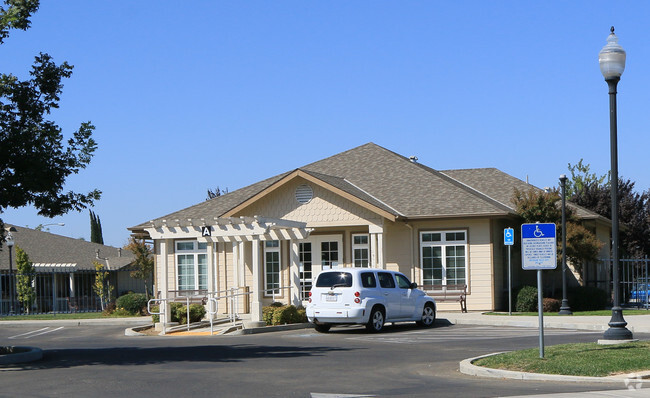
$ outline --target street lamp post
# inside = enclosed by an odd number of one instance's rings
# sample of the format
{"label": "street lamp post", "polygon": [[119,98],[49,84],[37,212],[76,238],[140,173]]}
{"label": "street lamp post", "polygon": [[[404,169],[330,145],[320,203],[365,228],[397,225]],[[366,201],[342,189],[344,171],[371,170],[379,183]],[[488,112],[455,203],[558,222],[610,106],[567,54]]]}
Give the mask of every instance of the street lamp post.
{"label": "street lamp post", "polygon": [[560,176],[562,201],[562,266],[561,270],[562,274],[562,294],[563,296],[559,313],[559,315],[573,315],[569,305],[567,297],[566,266],[566,184],[567,178],[564,174]]}
{"label": "street lamp post", "polygon": [[12,256],[12,250],[14,243],[13,237],[11,232],[8,232],[6,239],[6,244],[9,249],[9,285],[10,305],[10,309],[9,313],[14,315],[14,279],[13,275]]}
{"label": "street lamp post", "polygon": [[611,254],[612,258],[613,278],[614,300],[612,310],[612,316],[608,324],[609,328],[604,334],[605,340],[631,340],[633,336],[631,331],[626,328],[627,323],[624,319],[620,305],[619,282],[619,265],[618,242],[619,227],[618,214],[618,170],[617,147],[617,116],[616,103],[617,85],[625,67],[626,53],[618,43],[618,39],[614,32],[614,28],[612,25],[610,34],[607,39],[607,43],[599,53],[599,62],[601,71],[608,85],[609,91],[610,126],[611,178],[610,176],[611,196],[612,242]]}

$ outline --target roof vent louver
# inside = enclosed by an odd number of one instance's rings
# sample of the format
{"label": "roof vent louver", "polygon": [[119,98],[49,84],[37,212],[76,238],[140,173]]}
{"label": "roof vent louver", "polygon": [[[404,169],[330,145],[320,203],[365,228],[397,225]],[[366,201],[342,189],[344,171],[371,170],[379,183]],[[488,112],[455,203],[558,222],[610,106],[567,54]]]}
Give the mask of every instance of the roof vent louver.
{"label": "roof vent louver", "polygon": [[303,184],[304,185],[300,185],[296,188],[295,195],[296,200],[301,204],[305,204],[310,202],[313,197],[313,191],[311,187],[309,185]]}

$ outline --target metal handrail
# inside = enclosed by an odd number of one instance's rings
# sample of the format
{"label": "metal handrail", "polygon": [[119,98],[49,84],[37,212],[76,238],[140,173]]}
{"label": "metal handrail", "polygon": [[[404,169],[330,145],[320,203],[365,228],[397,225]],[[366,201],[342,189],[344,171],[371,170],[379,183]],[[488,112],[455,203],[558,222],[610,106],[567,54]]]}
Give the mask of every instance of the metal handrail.
{"label": "metal handrail", "polygon": [[[159,312],[152,312],[151,309],[151,303],[154,302],[162,302],[168,300],[166,299],[157,299],[153,298],[155,299],[150,299],[147,303],[147,310],[149,314],[154,315],[159,315],[159,321],[161,321],[162,325],[162,334],[165,335],[166,331],[165,326],[165,322],[162,322],[162,317],[160,316],[164,314],[164,310],[166,306],[158,304],[159,306]],[[165,319],[166,321],[166,316]]]}
{"label": "metal handrail", "polygon": [[[252,291],[246,292],[234,293],[242,287],[232,288],[213,292],[192,290],[201,294],[180,295],[176,295],[172,298],[166,298],[150,299],[147,304],[147,311],[152,315],[157,315],[161,316],[165,314],[165,309],[166,305],[161,305],[161,303],[185,298],[186,302],[187,320],[187,330],[190,331],[190,299],[197,297],[207,297],[209,305],[208,313],[210,318],[211,336],[213,333],[213,325],[214,317],[218,311],[218,299],[227,299],[230,306],[229,319],[233,325],[239,317],[238,309],[239,307],[239,297],[254,294]],[[275,302],[275,291],[291,288],[291,285],[262,290],[265,293],[271,291],[272,301]],[[155,302],[159,303],[159,312],[151,312],[151,304]],[[162,322],[162,335],[166,334],[165,322]],[[178,293],[187,291],[175,290],[170,292]],[[168,321],[166,316],[164,320]],[[224,295],[221,293],[227,293]]]}

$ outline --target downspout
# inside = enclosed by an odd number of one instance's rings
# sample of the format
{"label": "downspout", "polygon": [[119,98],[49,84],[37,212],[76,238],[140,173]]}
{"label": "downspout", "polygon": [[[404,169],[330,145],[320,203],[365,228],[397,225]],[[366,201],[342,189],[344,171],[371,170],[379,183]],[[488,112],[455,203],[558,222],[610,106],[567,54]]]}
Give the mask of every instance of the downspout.
{"label": "downspout", "polygon": [[413,227],[406,222],[405,221],[405,226],[409,228],[410,232],[410,238],[411,248],[410,252],[411,272],[410,278],[412,282],[415,281],[415,274],[414,253],[414,248]]}

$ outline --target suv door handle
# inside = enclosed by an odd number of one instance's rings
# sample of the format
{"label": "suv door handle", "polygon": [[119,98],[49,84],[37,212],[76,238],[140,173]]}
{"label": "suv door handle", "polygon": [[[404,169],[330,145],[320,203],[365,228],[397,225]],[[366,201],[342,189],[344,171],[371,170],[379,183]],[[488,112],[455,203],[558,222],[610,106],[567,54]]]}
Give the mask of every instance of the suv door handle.
{"label": "suv door handle", "polygon": [[390,294],[387,292],[382,293],[386,296],[387,296]]}

